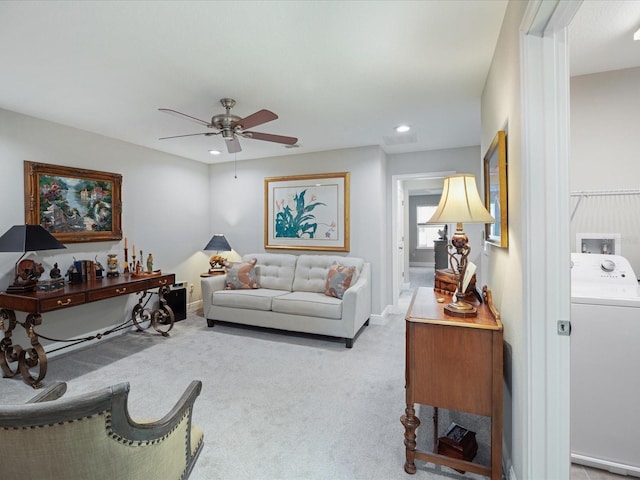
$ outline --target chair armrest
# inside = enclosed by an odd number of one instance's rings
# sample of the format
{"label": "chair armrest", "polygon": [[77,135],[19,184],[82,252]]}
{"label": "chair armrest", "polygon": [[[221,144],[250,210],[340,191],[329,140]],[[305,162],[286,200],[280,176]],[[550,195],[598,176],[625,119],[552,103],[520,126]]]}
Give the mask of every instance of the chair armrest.
{"label": "chair armrest", "polygon": [[157,421],[141,423],[136,422],[130,417],[127,404],[128,394],[128,383],[125,391],[114,393],[112,416],[112,427],[113,431],[123,438],[135,441],[147,441],[159,438],[171,432],[182,420],[185,414],[191,415],[194,402],[201,392],[202,382],[198,380],[193,380],[171,410],[163,417]]}
{"label": "chair armrest", "polygon": [[66,392],[67,386],[65,382],[57,382],[45,389],[37,395],[30,399],[25,403],[36,403],[56,400],[63,396]]}

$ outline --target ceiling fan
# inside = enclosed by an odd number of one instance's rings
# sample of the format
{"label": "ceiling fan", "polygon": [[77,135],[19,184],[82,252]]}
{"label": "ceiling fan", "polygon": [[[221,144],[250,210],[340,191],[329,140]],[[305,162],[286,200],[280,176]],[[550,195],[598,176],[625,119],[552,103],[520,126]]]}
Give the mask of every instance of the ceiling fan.
{"label": "ceiling fan", "polygon": [[226,110],[226,113],[213,116],[210,122],[205,121],[171,109],[160,108],[159,111],[185,118],[217,131],[163,137],[159,140],[191,136],[203,135],[208,136],[221,134],[225,141],[229,153],[236,153],[242,150],[237,137],[241,137],[278,143],[289,145],[293,145],[297,143],[298,139],[294,137],[283,136],[251,131],[247,129],[272,121],[278,118],[276,114],[268,110],[262,109],[244,118],[231,114],[230,111],[236,103],[234,99],[228,98],[224,98],[219,101]]}

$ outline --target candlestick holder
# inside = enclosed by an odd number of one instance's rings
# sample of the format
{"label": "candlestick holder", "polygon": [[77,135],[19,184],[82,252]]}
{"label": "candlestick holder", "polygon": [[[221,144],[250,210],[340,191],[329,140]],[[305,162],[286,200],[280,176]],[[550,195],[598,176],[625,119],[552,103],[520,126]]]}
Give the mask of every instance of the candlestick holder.
{"label": "candlestick holder", "polygon": [[129,268],[128,255],[128,248],[125,247],[124,250],[124,268],[123,273],[125,274],[129,274],[130,272]]}

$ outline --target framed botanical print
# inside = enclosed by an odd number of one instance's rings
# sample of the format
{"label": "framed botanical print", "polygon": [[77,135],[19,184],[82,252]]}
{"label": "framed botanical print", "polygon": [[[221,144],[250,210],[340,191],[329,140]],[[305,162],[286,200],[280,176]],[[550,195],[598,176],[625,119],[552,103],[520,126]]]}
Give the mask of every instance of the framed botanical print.
{"label": "framed botanical print", "polygon": [[264,249],[287,249],[349,252],[349,172],[341,173],[319,174],[264,178],[265,206],[264,204]]}

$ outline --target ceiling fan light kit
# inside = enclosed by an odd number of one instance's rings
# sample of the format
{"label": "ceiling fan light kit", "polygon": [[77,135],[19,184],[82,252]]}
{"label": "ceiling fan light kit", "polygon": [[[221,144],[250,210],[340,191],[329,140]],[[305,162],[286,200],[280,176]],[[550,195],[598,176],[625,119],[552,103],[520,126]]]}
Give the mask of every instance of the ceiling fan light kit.
{"label": "ceiling fan light kit", "polygon": [[200,124],[208,128],[218,130],[215,132],[206,132],[165,137],[161,137],[160,140],[192,136],[205,135],[203,136],[221,135],[225,142],[229,153],[236,153],[242,150],[237,137],[241,137],[284,144],[285,145],[293,145],[297,143],[298,138],[258,132],[247,131],[247,129],[275,120],[279,117],[276,114],[268,110],[262,109],[244,118],[231,114],[230,111],[236,104],[235,100],[230,98],[224,98],[219,101],[225,109],[226,113],[212,116],[210,123],[189,115],[170,109],[160,108],[159,111],[178,116]]}

